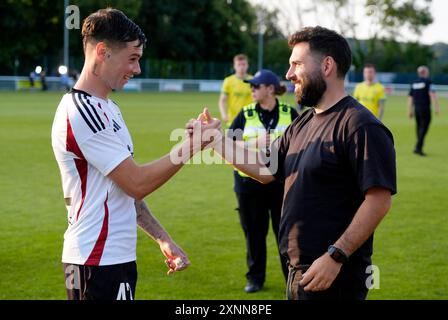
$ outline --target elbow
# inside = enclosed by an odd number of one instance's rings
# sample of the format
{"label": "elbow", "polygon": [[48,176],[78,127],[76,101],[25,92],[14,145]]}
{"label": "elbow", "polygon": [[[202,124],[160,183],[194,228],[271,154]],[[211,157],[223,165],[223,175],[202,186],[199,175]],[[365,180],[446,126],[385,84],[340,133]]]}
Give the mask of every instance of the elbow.
{"label": "elbow", "polygon": [[129,196],[139,201],[143,200],[146,195],[142,190],[134,186],[132,186],[125,189],[122,188],[123,191]]}
{"label": "elbow", "polygon": [[136,200],[141,201],[145,198],[146,194],[138,190],[137,190],[133,192],[131,196],[132,197]]}
{"label": "elbow", "polygon": [[130,182],[127,186],[126,190],[124,190],[129,196],[137,200],[142,200],[151,192],[148,192],[146,187],[143,183],[143,182],[138,179],[132,179],[131,177]]}
{"label": "elbow", "polygon": [[138,182],[136,183],[135,183],[132,189],[132,197],[137,200],[142,200],[153,191],[154,191],[151,187],[146,184],[142,182]]}

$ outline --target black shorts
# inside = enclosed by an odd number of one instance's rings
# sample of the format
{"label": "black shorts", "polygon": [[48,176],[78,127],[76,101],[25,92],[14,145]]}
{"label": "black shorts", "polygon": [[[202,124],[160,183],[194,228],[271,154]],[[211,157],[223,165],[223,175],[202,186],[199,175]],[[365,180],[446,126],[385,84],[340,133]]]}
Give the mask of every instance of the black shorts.
{"label": "black shorts", "polygon": [[126,263],[104,266],[89,266],[70,264],[63,264],[65,277],[65,283],[68,300],[134,300],[137,277],[137,272],[136,261]]}

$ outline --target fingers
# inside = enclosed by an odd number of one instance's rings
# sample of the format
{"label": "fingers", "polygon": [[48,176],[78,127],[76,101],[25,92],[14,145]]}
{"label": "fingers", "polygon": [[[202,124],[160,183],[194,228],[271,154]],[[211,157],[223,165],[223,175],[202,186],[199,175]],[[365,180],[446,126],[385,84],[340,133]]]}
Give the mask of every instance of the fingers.
{"label": "fingers", "polygon": [[315,274],[314,270],[310,268],[308,271],[303,274],[303,278],[302,279],[299,283],[299,285],[303,287],[305,291],[319,291],[327,289],[329,287],[325,287],[325,283]]}
{"label": "fingers", "polygon": [[169,270],[167,271],[167,275],[170,275],[176,272],[181,271],[187,268],[190,264],[190,262],[186,256],[181,257],[171,258],[165,260],[165,262]]}
{"label": "fingers", "polygon": [[207,107],[205,107],[202,114],[204,115],[206,121],[208,122],[212,120],[211,114],[210,113]]}
{"label": "fingers", "polygon": [[302,279],[299,283],[300,286],[304,287],[314,278],[314,274],[311,268],[309,270],[303,274]]}
{"label": "fingers", "polygon": [[197,119],[193,119],[193,118],[188,121],[185,126],[187,134],[190,136],[193,135],[194,130],[197,130],[200,125],[200,121],[202,120],[198,119],[200,118],[202,114],[197,117],[199,118]]}
{"label": "fingers", "polygon": [[205,117],[204,113],[200,113],[197,118],[198,121],[204,122],[208,121],[206,119],[206,115]]}

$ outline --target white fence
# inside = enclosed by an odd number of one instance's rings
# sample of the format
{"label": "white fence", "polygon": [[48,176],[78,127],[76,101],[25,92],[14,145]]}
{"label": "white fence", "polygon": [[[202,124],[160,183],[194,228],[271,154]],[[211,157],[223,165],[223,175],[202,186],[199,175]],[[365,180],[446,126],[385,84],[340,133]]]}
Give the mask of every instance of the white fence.
{"label": "white fence", "polygon": [[[177,92],[220,92],[222,84],[222,80],[200,80],[178,79],[131,79],[128,84],[124,87],[123,91],[130,91]],[[32,90],[41,90],[41,81],[37,80],[34,87],[31,87],[28,77],[0,76],[0,90],[18,91],[23,90],[27,91]],[[407,95],[409,88],[409,84],[403,84],[384,83],[388,95]],[[60,77],[47,77],[46,82],[49,90],[63,90],[64,88]],[[438,94],[443,96],[448,97],[448,85],[433,85]],[[346,87],[349,92],[353,92],[356,83],[347,83]],[[69,85],[73,86],[73,81],[71,78]],[[289,82],[284,81],[287,86]]]}

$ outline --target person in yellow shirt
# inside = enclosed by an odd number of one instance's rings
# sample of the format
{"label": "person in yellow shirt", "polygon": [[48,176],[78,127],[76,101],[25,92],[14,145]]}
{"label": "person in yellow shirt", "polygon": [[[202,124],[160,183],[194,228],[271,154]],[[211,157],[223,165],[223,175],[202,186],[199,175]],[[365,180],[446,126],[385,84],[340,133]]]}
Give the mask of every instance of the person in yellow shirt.
{"label": "person in yellow shirt", "polygon": [[219,101],[219,106],[222,122],[229,126],[240,111],[245,106],[252,103],[252,93],[249,84],[245,83],[244,80],[250,80],[252,77],[248,72],[249,65],[247,56],[243,54],[237,54],[233,60],[235,73],[232,75],[225,78],[223,84]]}
{"label": "person in yellow shirt", "polygon": [[376,116],[380,120],[382,119],[384,112],[385,103],[385,99],[386,99],[384,86],[379,83],[380,82],[375,82],[376,78],[376,70],[374,64],[365,64],[363,72],[364,82],[358,84],[355,88],[353,96],[356,99]]}

